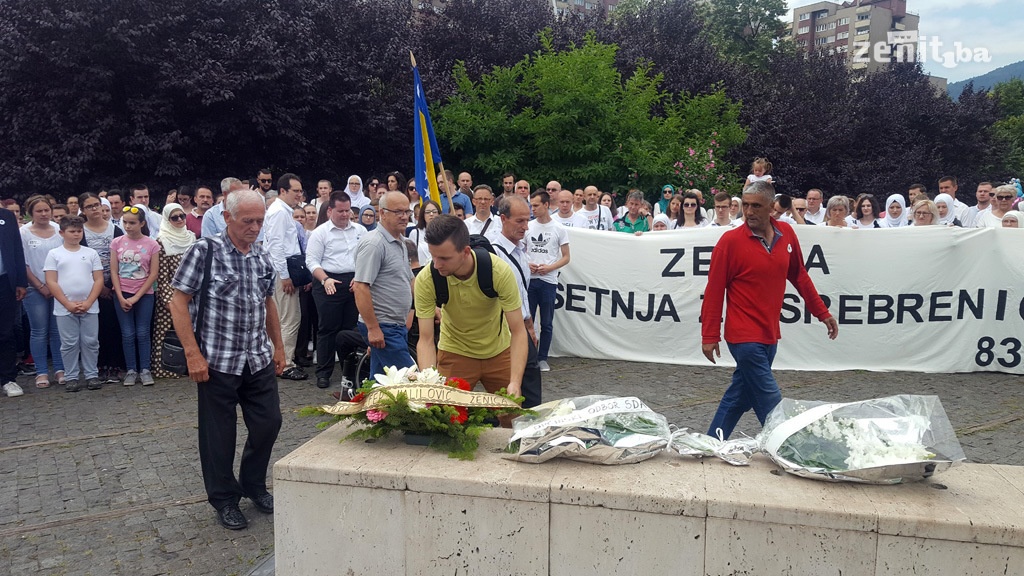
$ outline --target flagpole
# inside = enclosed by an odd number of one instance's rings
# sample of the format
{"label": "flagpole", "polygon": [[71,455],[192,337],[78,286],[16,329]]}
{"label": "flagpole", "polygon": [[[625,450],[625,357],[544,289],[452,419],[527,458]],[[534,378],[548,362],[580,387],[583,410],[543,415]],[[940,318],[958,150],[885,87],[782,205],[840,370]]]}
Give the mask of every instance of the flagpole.
{"label": "flagpole", "polygon": [[[447,177],[443,162],[439,162],[440,174],[445,184],[445,193],[449,201],[449,213],[454,215],[454,206],[452,190],[452,184]],[[412,67],[416,68],[417,66],[413,52],[410,49],[410,58]]]}

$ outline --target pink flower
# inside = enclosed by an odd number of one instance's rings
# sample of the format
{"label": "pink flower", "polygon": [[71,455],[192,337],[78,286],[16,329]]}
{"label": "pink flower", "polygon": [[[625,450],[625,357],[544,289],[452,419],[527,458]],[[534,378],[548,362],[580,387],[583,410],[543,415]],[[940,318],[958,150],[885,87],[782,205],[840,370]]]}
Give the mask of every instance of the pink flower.
{"label": "pink flower", "polygon": [[694,149],[693,148],[689,148],[689,154],[690,156],[694,156],[696,153]]}
{"label": "pink flower", "polygon": [[369,421],[375,423],[379,422],[385,419],[388,415],[387,413],[382,411],[376,410],[369,410],[366,412],[366,416]]}

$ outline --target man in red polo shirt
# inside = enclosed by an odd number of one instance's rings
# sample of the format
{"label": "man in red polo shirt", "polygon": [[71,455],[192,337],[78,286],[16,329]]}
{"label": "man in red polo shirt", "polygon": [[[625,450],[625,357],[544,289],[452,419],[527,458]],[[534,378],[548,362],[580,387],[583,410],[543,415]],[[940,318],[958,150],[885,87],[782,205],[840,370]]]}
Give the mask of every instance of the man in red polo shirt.
{"label": "man in red polo shirt", "polygon": [[835,339],[838,333],[838,324],[822,301],[805,269],[800,245],[791,225],[770,218],[776,190],[768,182],[756,182],[743,191],[742,208],[745,222],[722,236],[712,254],[702,309],[702,352],[713,364],[720,355],[719,346],[723,304],[727,293],[729,313],[725,325],[725,340],[736,363],[731,385],[726,391],[707,434],[715,436],[720,429],[724,438],[728,438],[743,413],[753,408],[762,426],[769,412],[781,401],[781,394],[771,369],[781,335],[779,321],[787,279],[793,283],[811,313],[826,325],[829,339]]}

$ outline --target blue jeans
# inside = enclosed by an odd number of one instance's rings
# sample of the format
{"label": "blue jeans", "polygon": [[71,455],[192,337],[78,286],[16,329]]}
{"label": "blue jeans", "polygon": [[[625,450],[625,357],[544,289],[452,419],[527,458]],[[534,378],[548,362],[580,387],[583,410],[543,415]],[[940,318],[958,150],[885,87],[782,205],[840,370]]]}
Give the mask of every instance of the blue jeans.
{"label": "blue jeans", "polygon": [[[117,300],[114,305],[121,330],[122,342],[127,370],[132,371],[149,370],[151,366],[151,325],[154,306],[154,294],[145,294],[132,306],[131,310],[125,312]],[[135,295],[127,293],[122,293],[126,299]],[[136,352],[138,352],[138,362],[136,358]]]}
{"label": "blue jeans", "polygon": [[37,289],[29,288],[23,302],[29,319],[30,329],[30,352],[35,363],[37,375],[48,375],[47,353],[48,347],[52,358],[54,371],[64,371],[64,365],[61,354],[61,340],[57,325],[56,318],[53,314],[53,299],[44,297]]}
{"label": "blue jeans", "polygon": [[[370,359],[370,379],[376,374],[383,374],[383,367],[394,366],[398,368],[410,367],[415,363],[408,350],[408,332],[404,324],[381,324],[380,328],[383,333],[385,341],[385,348],[371,348]],[[358,322],[357,329],[368,341],[368,327],[362,322]],[[362,383],[356,383],[358,387]]]}
{"label": "blue jeans", "polygon": [[[528,295],[531,317],[539,321],[541,331],[537,357],[538,361],[546,361],[553,336],[553,317],[557,292],[557,285],[533,278],[529,283]],[[537,311],[540,307],[540,315],[538,318]]]}
{"label": "blue jeans", "polygon": [[729,350],[736,362],[731,384],[724,394],[707,434],[717,436],[717,430],[721,429],[724,438],[729,438],[742,414],[753,408],[762,427],[768,414],[781,401],[782,396],[771,369],[778,346],[758,343],[727,343]]}

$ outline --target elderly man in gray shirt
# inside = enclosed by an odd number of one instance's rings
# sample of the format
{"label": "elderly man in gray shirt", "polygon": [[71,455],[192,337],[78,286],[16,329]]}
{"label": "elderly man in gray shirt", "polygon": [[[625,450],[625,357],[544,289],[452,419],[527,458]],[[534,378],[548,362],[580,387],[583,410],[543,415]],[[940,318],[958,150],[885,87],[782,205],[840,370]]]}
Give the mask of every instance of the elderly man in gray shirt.
{"label": "elderly man in gray shirt", "polygon": [[371,346],[370,375],[383,373],[383,366],[409,367],[415,364],[408,350],[408,321],[411,320],[413,279],[403,234],[411,215],[408,198],[400,192],[389,192],[379,200],[380,224],[360,239],[356,252],[355,273],[352,284],[360,317],[357,327]]}

